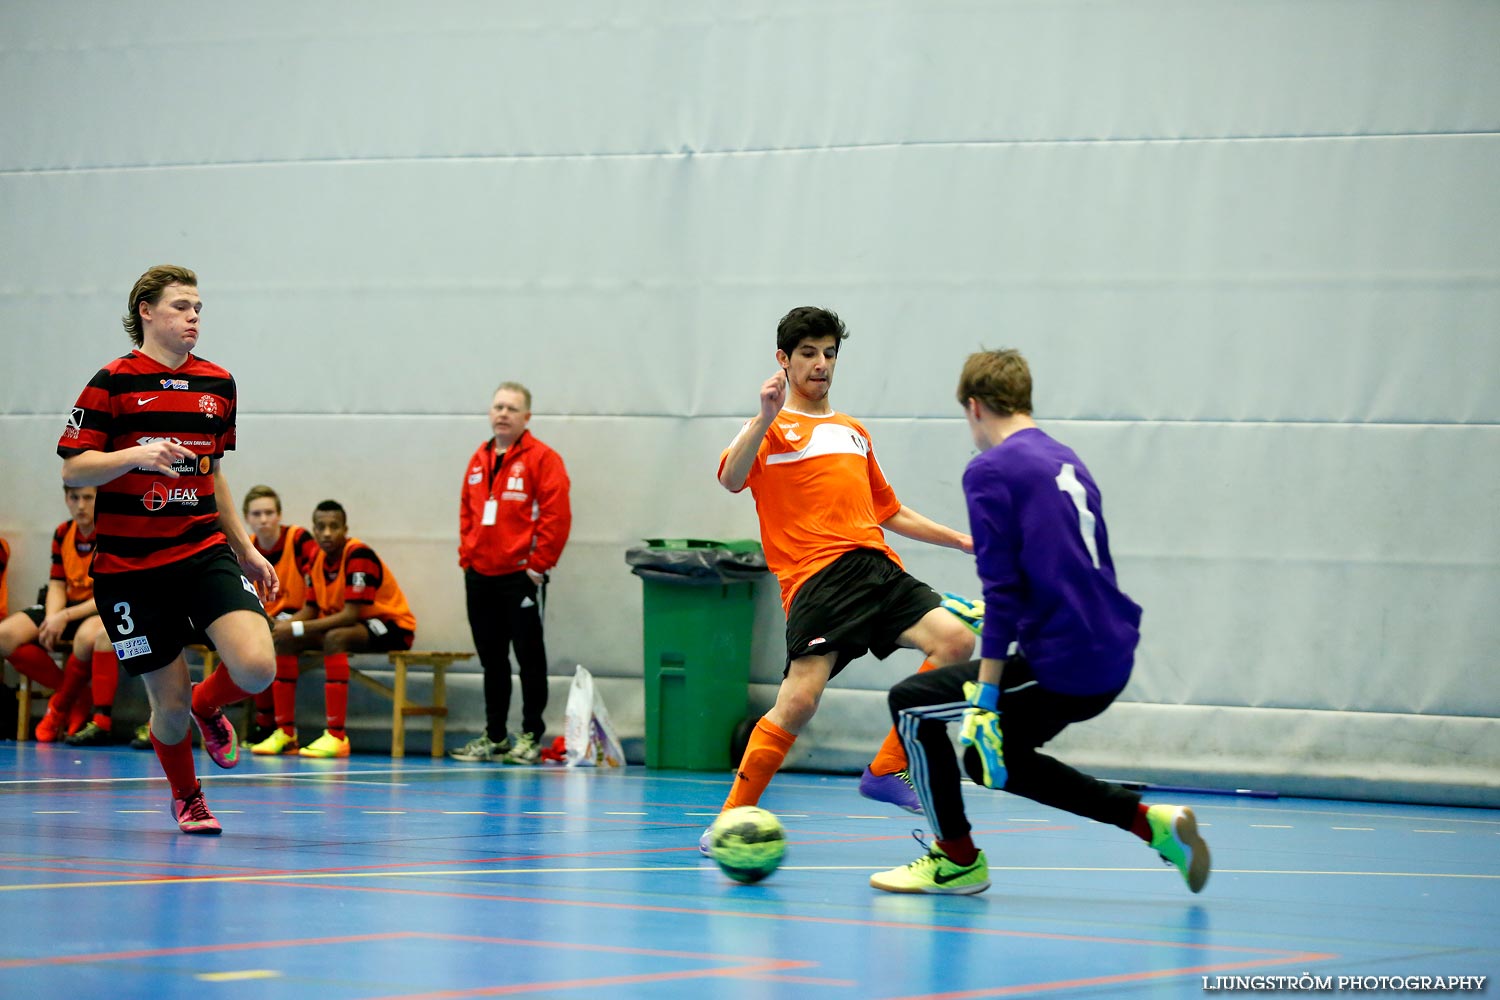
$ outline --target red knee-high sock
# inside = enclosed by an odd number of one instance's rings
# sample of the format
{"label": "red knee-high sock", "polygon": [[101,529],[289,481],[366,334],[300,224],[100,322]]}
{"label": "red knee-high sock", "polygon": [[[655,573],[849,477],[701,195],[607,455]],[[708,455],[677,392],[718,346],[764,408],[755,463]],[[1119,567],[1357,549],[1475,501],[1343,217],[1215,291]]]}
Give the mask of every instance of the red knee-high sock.
{"label": "red knee-high sock", "polygon": [[335,653],[324,656],[325,676],[325,690],[327,725],[329,733],[335,737],[344,738],[347,712],[348,688],[350,673],[348,655],[344,653]]}
{"label": "red knee-high sock", "polygon": [[274,682],[273,685],[257,693],[254,697],[254,726],[263,729],[268,728],[274,724]]}
{"label": "red knee-high sock", "polygon": [[180,742],[170,745],[163,743],[152,733],[151,742],[176,799],[186,799],[199,787],[195,771],[192,749],[191,733],[185,734]]}
{"label": "red knee-high sock", "polygon": [[226,705],[251,697],[250,693],[240,688],[232,679],[226,666],[222,664],[204,681],[194,686],[192,698],[192,710],[200,716],[207,717]]}
{"label": "red knee-high sock", "polygon": [[[871,772],[876,775],[894,774],[906,768],[908,762],[904,749],[894,726],[889,731],[870,765]],[[918,673],[930,671],[938,666],[929,659],[925,659],[919,668]]]}
{"label": "red knee-high sock", "polygon": [[19,672],[49,690],[55,691],[59,689],[63,680],[63,673],[43,647],[35,643],[26,643],[14,650],[7,658]]}
{"label": "red knee-high sock", "polygon": [[724,810],[746,805],[756,805],[772,777],[778,771],[797,736],[762,717],[752,731],[729,794],[723,806]]}
{"label": "red knee-high sock", "polygon": [[50,705],[60,712],[66,714],[73,707],[79,695],[89,683],[92,670],[91,665],[70,654],[65,663],[62,682]]}
{"label": "red knee-high sock", "polygon": [[299,660],[297,654],[278,654],[276,658],[276,675],[272,690],[276,724],[290,736],[295,733],[295,713],[296,687],[299,676]]}
{"label": "red knee-high sock", "polygon": [[92,653],[91,687],[94,710],[94,724],[107,732],[112,729],[112,707],[116,696],[119,676],[118,658],[112,650],[101,652],[97,650]]}

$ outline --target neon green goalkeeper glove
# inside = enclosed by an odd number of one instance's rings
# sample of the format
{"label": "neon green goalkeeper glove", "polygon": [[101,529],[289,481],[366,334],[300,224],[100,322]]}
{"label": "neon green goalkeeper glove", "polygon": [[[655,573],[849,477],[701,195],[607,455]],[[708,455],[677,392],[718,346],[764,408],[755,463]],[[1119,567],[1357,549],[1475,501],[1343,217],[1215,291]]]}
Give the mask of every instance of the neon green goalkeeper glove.
{"label": "neon green goalkeeper glove", "polygon": [[1003,754],[1003,738],[998,711],[998,689],[996,685],[965,682],[964,692],[970,706],[965,710],[960,735],[960,744],[976,749],[982,769],[984,786],[993,789],[1003,789],[1008,779]]}
{"label": "neon green goalkeeper glove", "polygon": [[977,601],[972,601],[960,595],[945,591],[939,606],[957,616],[963,623],[967,627],[976,634],[980,634],[982,629],[985,605],[983,600]]}

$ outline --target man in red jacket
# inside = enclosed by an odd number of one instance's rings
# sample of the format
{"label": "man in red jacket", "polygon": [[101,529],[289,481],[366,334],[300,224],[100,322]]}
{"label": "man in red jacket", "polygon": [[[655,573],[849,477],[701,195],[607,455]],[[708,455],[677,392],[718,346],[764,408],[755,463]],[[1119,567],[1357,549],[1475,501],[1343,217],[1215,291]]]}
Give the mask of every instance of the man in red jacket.
{"label": "man in red jacket", "polygon": [[[495,392],[489,414],[493,437],[480,445],[468,463],[461,495],[459,564],[464,569],[468,618],[483,670],[487,725],[484,733],[450,755],[459,760],[534,764],[539,758],[548,693],[547,661],[543,635],[543,609],[547,575],[561,557],[571,526],[568,476],[561,456],[528,432],[532,393],[518,382],[503,382]],[[509,649],[514,646],[522,692],[522,721],[520,734],[513,741],[507,727],[511,695]]]}

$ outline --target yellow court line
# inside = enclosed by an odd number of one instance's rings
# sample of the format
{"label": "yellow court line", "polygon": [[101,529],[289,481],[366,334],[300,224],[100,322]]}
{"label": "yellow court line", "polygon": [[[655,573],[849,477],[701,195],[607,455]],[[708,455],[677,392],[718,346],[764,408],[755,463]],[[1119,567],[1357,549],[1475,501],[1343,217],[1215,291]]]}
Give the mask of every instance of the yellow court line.
{"label": "yellow court line", "polygon": [[[198,876],[147,879],[0,885],[0,893],[30,890],[154,886],[383,878],[421,878],[494,875],[617,873],[688,874],[713,870],[699,864],[679,866],[516,868],[492,868],[426,871],[382,871],[295,873],[228,876]],[[1410,872],[1216,869],[1216,875],[1275,875],[1500,880],[1500,874],[1429,873]],[[1155,867],[991,866],[988,871],[1029,873],[1052,872],[1087,873],[1155,873],[1161,870]],[[883,866],[781,866],[780,871],[849,871],[872,872],[884,870]]]}

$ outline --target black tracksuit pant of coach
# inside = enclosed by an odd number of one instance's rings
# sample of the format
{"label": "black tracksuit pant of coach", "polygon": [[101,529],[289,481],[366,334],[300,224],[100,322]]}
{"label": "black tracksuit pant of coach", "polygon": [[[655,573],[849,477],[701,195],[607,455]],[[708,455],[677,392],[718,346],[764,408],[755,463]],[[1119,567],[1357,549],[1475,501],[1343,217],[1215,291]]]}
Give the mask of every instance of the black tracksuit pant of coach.
{"label": "black tracksuit pant of coach", "polygon": [[[1141,799],[1137,793],[1083,773],[1037,750],[1071,724],[1095,717],[1114,701],[1119,692],[1077,697],[1047,690],[1037,683],[1024,657],[1015,656],[1005,661],[999,705],[1007,779],[1004,790],[1065,811],[1129,830]],[[949,721],[960,725],[966,704],[963,682],[978,680],[979,660],[914,674],[890,690],[888,704],[909,759],[909,769],[937,839],[957,839],[971,830],[963,808],[961,775],[947,727]],[[982,775],[976,750],[964,748],[964,768],[977,782]]]}
{"label": "black tracksuit pant of coach", "polygon": [[487,729],[488,736],[497,743],[505,737],[512,693],[510,649],[514,647],[522,694],[521,732],[533,733],[539,741],[544,731],[543,713],[548,701],[547,659],[543,635],[542,611],[545,583],[539,588],[524,571],[493,577],[466,569],[465,582],[468,621],[483,671]]}

